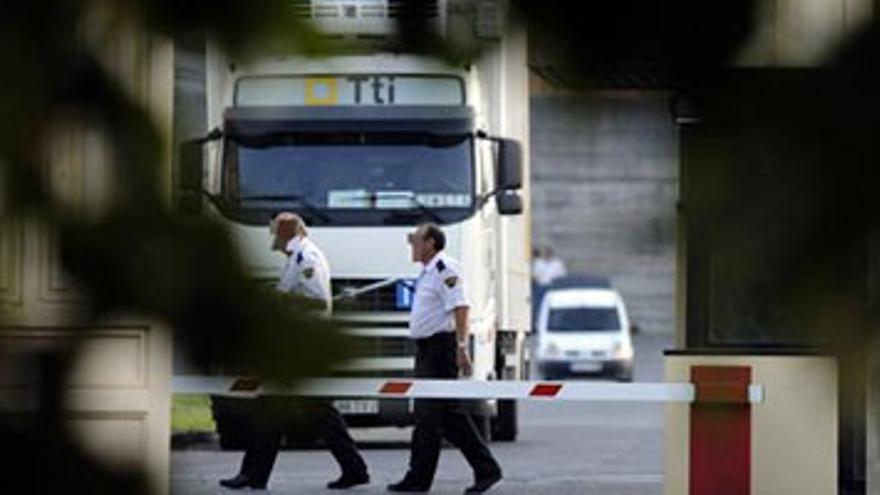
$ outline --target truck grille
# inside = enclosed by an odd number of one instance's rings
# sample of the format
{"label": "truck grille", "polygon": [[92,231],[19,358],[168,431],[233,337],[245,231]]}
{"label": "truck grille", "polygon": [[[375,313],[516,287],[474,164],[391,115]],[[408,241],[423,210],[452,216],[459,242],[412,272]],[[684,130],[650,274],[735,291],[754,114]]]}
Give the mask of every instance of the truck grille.
{"label": "truck grille", "polygon": [[435,18],[440,15],[440,7],[437,0],[388,0],[388,17],[394,17]]}
{"label": "truck grille", "polygon": [[389,19],[402,17],[413,18],[435,19],[441,16],[444,5],[440,4],[442,0],[351,0],[344,1],[324,0],[292,0],[292,5],[296,14],[301,17],[314,18],[367,19],[372,18]]}
{"label": "truck grille", "polygon": [[412,357],[415,353],[415,345],[411,338],[404,337],[378,336],[374,337],[358,336],[353,338],[356,356],[361,357]]}
{"label": "truck grille", "polygon": [[[368,367],[374,375],[378,371],[398,369],[402,366],[412,368],[412,359],[415,355],[415,342],[409,337],[407,311],[412,295],[406,284],[396,282],[352,297],[344,298],[334,301],[334,310],[335,320],[349,336],[355,362],[351,365]],[[332,289],[334,294],[344,293],[382,282],[382,279],[337,279],[332,280]],[[357,359],[365,360],[358,365]]]}
{"label": "truck grille", "polygon": [[[375,311],[388,312],[403,312],[409,309],[405,302],[399,299],[398,291],[407,289],[399,288],[397,284],[392,284],[375,290],[361,294],[353,298],[342,299],[334,302],[334,311],[339,312],[371,312]],[[357,289],[381,281],[380,279],[333,279],[331,285],[333,294],[339,294],[348,289]]]}
{"label": "truck grille", "polygon": [[382,370],[378,371],[372,370],[367,371],[363,370],[337,370],[332,373],[333,377],[356,378],[401,378],[412,377],[414,374],[413,370]]}

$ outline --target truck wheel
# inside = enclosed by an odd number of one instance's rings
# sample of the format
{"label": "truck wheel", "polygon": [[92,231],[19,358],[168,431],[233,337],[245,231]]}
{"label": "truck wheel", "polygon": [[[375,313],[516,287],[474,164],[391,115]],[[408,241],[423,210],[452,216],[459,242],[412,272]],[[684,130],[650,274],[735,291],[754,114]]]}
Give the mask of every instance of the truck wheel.
{"label": "truck wheel", "polygon": [[215,418],[216,427],[220,446],[222,450],[242,450],[246,448],[248,439],[249,427],[245,418],[237,418],[233,416],[221,416]]}
{"label": "truck wheel", "polygon": [[314,448],[319,445],[319,440],[313,431],[304,431],[301,425],[291,425],[286,431],[283,438],[285,447],[292,449],[305,450]]}
{"label": "truck wheel", "polygon": [[517,404],[515,400],[499,400],[497,404],[497,417],[493,418],[492,423],[492,440],[497,441],[511,442],[515,441],[518,433]]}
{"label": "truck wheel", "polygon": [[240,450],[246,447],[250,436],[253,411],[253,400],[212,395],[210,399],[212,414],[216,427],[221,449],[226,450]]}
{"label": "truck wheel", "polygon": [[490,416],[482,415],[471,415],[473,421],[476,427],[478,433],[485,443],[490,443],[492,438],[492,422]]}

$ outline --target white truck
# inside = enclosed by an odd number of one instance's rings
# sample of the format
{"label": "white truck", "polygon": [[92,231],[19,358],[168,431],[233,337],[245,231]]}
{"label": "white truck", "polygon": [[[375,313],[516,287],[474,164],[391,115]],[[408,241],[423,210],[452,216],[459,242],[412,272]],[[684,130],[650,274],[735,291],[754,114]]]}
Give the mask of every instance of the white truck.
{"label": "white truck", "polygon": [[[521,141],[496,137],[511,129],[520,140],[526,139],[527,122],[499,124],[507,119],[527,118],[526,64],[523,38],[515,50],[505,49],[503,38],[487,57],[465,67],[454,67],[429,57],[375,51],[317,59],[284,56],[263,58],[243,64],[229,62],[220,52],[208,47],[206,80],[208,137],[189,145],[182,164],[181,189],[191,205],[226,222],[242,245],[250,272],[256,280],[275,281],[284,258],[269,251],[268,220],[275,211],[290,210],[303,216],[310,227],[310,237],[324,250],[331,268],[335,316],[356,339],[358,358],[339,371],[342,375],[399,377],[412,374],[414,346],[407,333],[412,284],[420,268],[411,261],[405,235],[418,223],[429,221],[441,224],[447,236],[447,252],[459,259],[471,308],[471,349],[474,380],[512,380],[525,378],[524,340],[530,326],[528,229],[523,209],[526,191]],[[411,401],[335,400],[350,426],[408,425],[413,421]],[[517,429],[515,401],[476,401],[471,410],[484,434],[498,440],[515,440]],[[249,403],[241,399],[213,396],[212,407],[223,447],[239,446]],[[481,65],[489,72],[489,80],[479,78]],[[203,194],[213,200],[201,205]]]}

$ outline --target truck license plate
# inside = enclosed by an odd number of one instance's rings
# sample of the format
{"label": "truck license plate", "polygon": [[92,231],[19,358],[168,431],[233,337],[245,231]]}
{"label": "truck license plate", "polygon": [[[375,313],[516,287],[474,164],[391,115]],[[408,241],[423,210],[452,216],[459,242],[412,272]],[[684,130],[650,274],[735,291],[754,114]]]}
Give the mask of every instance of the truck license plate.
{"label": "truck license plate", "polygon": [[340,412],[342,414],[377,414],[379,411],[379,405],[378,400],[337,400],[332,403]]}

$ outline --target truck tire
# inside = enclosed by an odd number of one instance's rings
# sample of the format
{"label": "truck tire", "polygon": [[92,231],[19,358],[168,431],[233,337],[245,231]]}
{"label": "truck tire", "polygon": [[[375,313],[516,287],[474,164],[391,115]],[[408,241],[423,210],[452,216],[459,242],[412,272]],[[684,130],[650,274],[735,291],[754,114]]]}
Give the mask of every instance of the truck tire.
{"label": "truck tire", "polygon": [[305,431],[302,426],[293,424],[295,425],[289,425],[283,436],[283,445],[289,449],[304,450],[313,449],[321,445],[321,443],[314,431]]}
{"label": "truck tire", "polygon": [[215,417],[216,427],[221,450],[242,450],[246,448],[248,439],[248,433],[249,427],[246,418],[233,416],[223,416]]}
{"label": "truck tire", "polygon": [[482,415],[470,415],[476,427],[478,433],[483,440],[487,444],[491,442],[492,436],[492,420],[490,416]]}
{"label": "truck tire", "polygon": [[497,407],[497,415],[492,421],[492,441],[512,442],[516,440],[518,432],[518,426],[517,403],[515,400],[498,400]]}
{"label": "truck tire", "polygon": [[211,409],[217,432],[221,449],[226,450],[243,450],[247,445],[250,434],[253,411],[253,400],[211,395]]}

